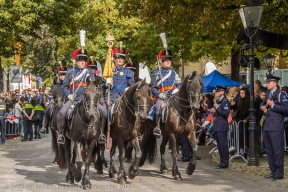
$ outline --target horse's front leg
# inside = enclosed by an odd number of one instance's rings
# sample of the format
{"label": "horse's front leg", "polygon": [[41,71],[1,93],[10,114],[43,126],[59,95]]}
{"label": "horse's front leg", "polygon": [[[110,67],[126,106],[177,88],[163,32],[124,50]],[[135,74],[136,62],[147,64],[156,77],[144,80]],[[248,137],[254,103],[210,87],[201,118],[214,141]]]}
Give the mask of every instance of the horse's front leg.
{"label": "horse's front leg", "polygon": [[112,139],[112,145],[110,151],[110,162],[109,177],[112,178],[117,178],[117,172],[115,168],[114,162],[115,152],[116,154],[117,141],[116,139]]}
{"label": "horse's front leg", "polygon": [[160,146],[161,162],[160,166],[160,170],[162,174],[167,174],[168,172],[168,170],[166,166],[165,159],[165,149],[166,145],[168,142],[169,137],[165,134],[163,134],[163,138]]}
{"label": "horse's front leg", "polygon": [[74,149],[76,156],[75,162],[76,164],[76,168],[74,165],[73,170],[73,174],[77,183],[78,182],[81,180],[82,175],[81,168],[83,164],[83,162],[81,154],[81,146],[80,142],[76,141],[75,143],[74,141]]}
{"label": "horse's front leg", "polygon": [[73,151],[73,147],[70,147],[73,145],[71,141],[70,140],[66,138],[66,142],[64,143],[65,157],[68,169],[67,171],[66,178],[67,183],[72,184],[74,184],[74,177],[72,173],[72,159]]}
{"label": "horse's front leg", "polygon": [[96,144],[96,139],[93,139],[91,143],[89,144],[91,145],[87,144],[87,156],[85,160],[85,170],[83,175],[82,182],[83,189],[91,189],[92,186],[90,181],[89,174],[89,170],[91,162],[91,158],[93,150]]}
{"label": "horse's front leg", "polygon": [[120,164],[118,174],[118,183],[121,184],[126,184],[126,176],[124,168],[124,145],[123,147],[124,141],[122,139],[118,139],[117,141],[119,153],[119,160]]}
{"label": "horse's front leg", "polygon": [[107,168],[108,167],[107,162],[104,155],[105,149],[105,144],[99,144],[99,145],[101,152],[101,159],[102,165],[106,166],[104,167]]}
{"label": "horse's front leg", "polygon": [[58,155],[59,153],[57,141],[57,133],[53,130],[51,128],[52,140],[52,148],[55,155],[53,162],[53,164],[58,164],[59,160]]}
{"label": "horse's front leg", "polygon": [[136,136],[137,137],[133,140],[131,142],[135,150],[135,159],[133,165],[130,166],[129,169],[128,175],[129,179],[133,179],[137,176],[139,172],[138,173],[139,167],[139,162],[142,154],[141,151],[138,137]]}
{"label": "horse's front leg", "polygon": [[170,144],[172,151],[173,166],[172,167],[172,176],[173,176],[175,180],[182,180],[181,174],[180,173],[178,169],[177,162],[177,156],[176,143],[176,139],[174,134],[170,134]]}
{"label": "horse's front leg", "polygon": [[187,175],[192,175],[195,169],[197,161],[196,160],[196,151],[198,150],[198,146],[195,141],[196,137],[195,132],[193,132],[190,136],[190,138],[188,138],[192,148],[192,154],[190,156],[190,161],[186,170]]}

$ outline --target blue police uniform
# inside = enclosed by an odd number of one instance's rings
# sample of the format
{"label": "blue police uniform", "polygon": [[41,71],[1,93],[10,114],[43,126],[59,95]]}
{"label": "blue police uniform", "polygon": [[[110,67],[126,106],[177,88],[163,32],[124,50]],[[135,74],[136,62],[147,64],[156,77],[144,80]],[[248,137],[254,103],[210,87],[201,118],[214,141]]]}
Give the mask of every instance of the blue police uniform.
{"label": "blue police uniform", "polygon": [[227,168],[229,163],[229,157],[228,146],[227,133],[229,128],[227,119],[229,115],[230,105],[229,101],[227,100],[225,96],[223,96],[217,101],[220,105],[216,107],[216,114],[213,121],[213,128],[215,132],[215,138],[217,142],[218,150],[220,157],[220,161],[219,165],[214,168]]}
{"label": "blue police uniform", "polygon": [[[113,72],[113,86],[110,91],[110,102],[113,102],[123,95],[125,91],[125,89],[135,83],[134,78],[130,70],[122,67],[117,68],[116,66],[115,69]],[[108,88],[104,82],[102,85],[103,90],[104,89],[108,89]],[[107,103],[108,95],[108,94],[105,94],[105,100]]]}
{"label": "blue police uniform", "polygon": [[6,103],[4,102],[0,102],[0,130],[1,136],[0,140],[1,144],[5,144],[5,124],[6,108]]}
{"label": "blue police uniform", "polygon": [[279,178],[283,178],[284,170],[284,128],[285,130],[284,123],[284,117],[287,112],[288,114],[288,97],[286,92],[280,91],[277,87],[276,89],[269,91],[269,89],[266,93],[265,99],[262,101],[261,106],[266,106],[268,98],[272,98],[274,103],[268,110],[264,124],[264,128],[263,137],[265,145],[267,158],[268,159],[269,167],[271,171],[270,175],[275,179]]}

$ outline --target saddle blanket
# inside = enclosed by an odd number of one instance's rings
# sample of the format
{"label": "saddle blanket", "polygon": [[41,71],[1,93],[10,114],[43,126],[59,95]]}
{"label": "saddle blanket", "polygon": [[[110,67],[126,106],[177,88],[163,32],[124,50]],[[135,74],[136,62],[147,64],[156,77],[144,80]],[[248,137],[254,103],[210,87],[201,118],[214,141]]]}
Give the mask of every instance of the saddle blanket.
{"label": "saddle blanket", "polygon": [[[154,115],[156,111],[156,105],[152,106],[148,113],[148,114],[147,118],[153,121],[154,121]],[[165,115],[167,107],[165,106],[162,112],[161,113],[161,118],[162,122],[165,122]]]}

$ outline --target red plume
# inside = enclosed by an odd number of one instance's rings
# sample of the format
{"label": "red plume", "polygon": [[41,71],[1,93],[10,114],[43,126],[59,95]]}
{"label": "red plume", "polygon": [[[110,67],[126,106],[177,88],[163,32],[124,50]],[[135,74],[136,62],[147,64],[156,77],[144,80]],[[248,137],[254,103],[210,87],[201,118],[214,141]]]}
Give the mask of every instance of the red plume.
{"label": "red plume", "polygon": [[158,54],[158,59],[162,59],[163,50],[162,52],[161,50]]}
{"label": "red plume", "polygon": [[75,50],[72,55],[72,59],[75,60],[76,60],[76,56],[78,55],[78,50]]}
{"label": "red plume", "polygon": [[114,48],[112,51],[112,56],[113,58],[116,52],[117,52],[117,48]]}

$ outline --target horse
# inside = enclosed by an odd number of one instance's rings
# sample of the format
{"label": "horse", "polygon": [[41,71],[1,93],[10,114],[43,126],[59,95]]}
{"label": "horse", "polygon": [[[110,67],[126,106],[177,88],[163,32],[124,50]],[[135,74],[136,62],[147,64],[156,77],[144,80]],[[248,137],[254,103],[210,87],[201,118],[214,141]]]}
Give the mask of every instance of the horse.
{"label": "horse", "polygon": [[203,83],[200,75],[198,75],[195,71],[186,75],[181,86],[179,90],[176,94],[172,94],[164,108],[164,112],[161,113],[164,115],[164,122],[161,121],[160,125],[162,137],[162,141],[160,147],[161,162],[160,166],[160,170],[162,174],[169,172],[165,163],[165,147],[169,139],[169,141],[172,151],[173,164],[172,169],[172,175],[175,180],[183,180],[179,171],[178,172],[177,162],[176,139],[183,135],[189,140],[192,147],[192,151],[190,156],[190,160],[186,172],[188,175],[192,175],[195,169],[196,165],[196,153],[197,149],[195,127],[196,129],[196,110],[200,108],[200,104],[201,90],[203,87]]}
{"label": "horse", "polygon": [[102,80],[98,79],[91,81],[89,76],[86,79],[87,86],[83,97],[80,101],[76,103],[71,114],[68,119],[66,123],[65,122],[66,129],[64,137],[65,137],[65,142],[63,146],[65,151],[65,157],[63,154],[59,156],[59,164],[63,164],[60,162],[66,161],[67,166],[68,168],[66,176],[66,181],[71,184],[74,184],[74,178],[76,182],[80,182],[82,174],[81,169],[83,162],[81,155],[81,145],[86,145],[87,157],[84,161],[85,165],[85,170],[82,179],[81,183],[84,189],[91,189],[92,186],[90,182],[89,173],[89,169],[91,162],[91,155],[98,139],[100,132],[100,119],[97,107],[97,105],[103,92],[101,86]]}
{"label": "horse", "polygon": [[[52,148],[55,155],[54,158],[53,162],[54,164],[58,164],[59,162],[58,156],[59,154],[59,150],[63,150],[63,146],[62,145],[58,145],[57,140],[60,131],[60,127],[58,125],[57,120],[57,116],[65,101],[65,98],[62,92],[62,84],[60,83],[56,83],[53,88],[52,93],[54,103],[51,103],[50,105],[45,112],[45,123],[46,133],[50,126],[52,137]],[[60,165],[58,166],[63,169],[67,167]],[[52,117],[51,119],[51,115],[52,113]]]}
{"label": "horse", "polygon": [[[152,101],[152,97],[151,88],[152,84],[146,84],[145,79],[140,81],[129,87],[129,88],[115,103],[113,112],[114,116],[111,122],[111,131],[112,145],[110,151],[110,165],[109,174],[110,178],[118,178],[118,183],[122,184],[126,182],[126,176],[123,163],[124,162],[123,151],[123,145],[126,140],[130,141],[133,146],[135,150],[135,159],[133,163],[129,168],[129,172],[128,173],[129,179],[134,179],[138,173],[139,165],[139,161],[141,156],[141,152],[138,137],[138,133],[140,130],[141,122],[143,122],[147,117],[149,103]],[[114,164],[114,158],[116,150],[118,144],[120,166],[117,174]]]}

